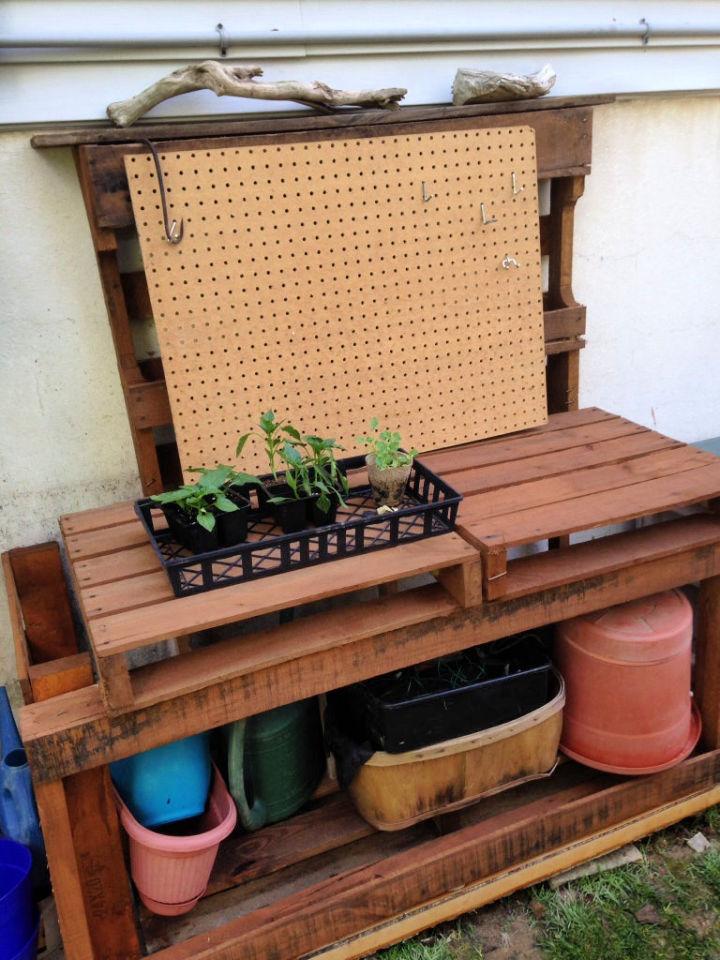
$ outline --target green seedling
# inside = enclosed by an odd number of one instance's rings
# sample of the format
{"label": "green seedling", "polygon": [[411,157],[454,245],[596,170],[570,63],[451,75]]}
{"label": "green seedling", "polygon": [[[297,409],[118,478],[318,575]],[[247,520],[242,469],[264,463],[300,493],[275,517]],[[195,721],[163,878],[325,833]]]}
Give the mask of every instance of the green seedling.
{"label": "green seedling", "polygon": [[234,512],[240,508],[226,496],[227,486],[236,482],[236,477],[250,477],[245,474],[237,474],[232,467],[222,465],[212,469],[204,468],[193,468],[191,472],[201,474],[195,484],[186,484],[174,490],[152,496],[153,501],[163,505],[175,504],[187,514],[191,519],[210,532],[214,530],[216,523],[215,511]]}
{"label": "green seedling", "polygon": [[380,470],[384,470],[407,466],[412,463],[418,451],[414,449],[406,451],[401,448],[401,436],[399,432],[387,429],[379,430],[379,421],[377,417],[373,417],[370,422],[370,429],[374,431],[374,435],[361,435],[356,437],[357,442],[368,447],[374,456],[376,465]]}

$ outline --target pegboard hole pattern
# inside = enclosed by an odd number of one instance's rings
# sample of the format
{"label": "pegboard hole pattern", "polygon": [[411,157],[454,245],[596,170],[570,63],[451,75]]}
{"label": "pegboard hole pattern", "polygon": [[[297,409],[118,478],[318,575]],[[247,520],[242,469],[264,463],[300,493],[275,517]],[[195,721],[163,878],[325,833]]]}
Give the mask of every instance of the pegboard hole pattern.
{"label": "pegboard hole pattern", "polygon": [[[429,449],[519,430],[546,420],[545,369],[534,131],[527,126],[346,140],[323,140],[160,153],[171,217],[184,220],[184,240],[175,247],[165,242],[157,179],[150,154],[129,154],[125,160],[183,467],[234,461],[236,437],[255,424],[261,411],[272,408],[305,429],[338,439],[352,454],[372,415],[402,432],[408,445]],[[259,444],[243,459],[246,470],[267,468]],[[511,173],[522,190],[513,194]],[[519,266],[502,267],[507,256]]]}

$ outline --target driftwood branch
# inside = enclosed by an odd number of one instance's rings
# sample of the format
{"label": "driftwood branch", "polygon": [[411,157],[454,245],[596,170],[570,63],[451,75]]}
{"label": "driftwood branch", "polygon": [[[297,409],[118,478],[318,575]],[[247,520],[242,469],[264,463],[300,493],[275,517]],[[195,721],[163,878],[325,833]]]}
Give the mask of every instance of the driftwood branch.
{"label": "driftwood branch", "polygon": [[106,115],[118,126],[127,127],[159,103],[185,93],[205,89],[212,91],[218,96],[224,95],[256,99],[297,102],[320,109],[331,109],[348,106],[394,108],[407,92],[405,88],[390,88],[375,90],[345,91],[334,89],[318,81],[307,82],[293,81],[261,82],[256,79],[264,73],[259,66],[234,66],[210,60],[202,63],[181,68],[163,78],[133,97],[109,104]]}
{"label": "driftwood branch", "polygon": [[536,73],[529,75],[519,75],[508,73],[498,73],[488,70],[474,70],[463,67],[457,71],[453,85],[453,104],[458,105],[535,98],[545,95],[553,86],[556,80],[556,75],[549,63]]}

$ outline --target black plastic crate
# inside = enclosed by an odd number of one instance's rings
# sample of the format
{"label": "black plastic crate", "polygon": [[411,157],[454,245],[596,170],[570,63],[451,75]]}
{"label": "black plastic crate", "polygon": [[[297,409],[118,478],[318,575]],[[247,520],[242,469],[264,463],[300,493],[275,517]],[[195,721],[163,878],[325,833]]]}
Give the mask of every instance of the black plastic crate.
{"label": "black plastic crate", "polygon": [[[248,515],[248,541],[195,556],[175,541],[167,528],[161,508],[150,499],[137,500],[135,508],[163,567],[167,573],[176,596],[180,597],[343,558],[447,533],[454,529],[461,495],[417,459],[413,463],[403,502],[393,513],[378,515],[369,484],[351,485],[346,508],[338,508],[336,522],[322,527],[310,527],[297,533],[283,534],[275,524],[270,507],[253,497],[253,506]],[[366,459],[362,455],[337,461],[340,469],[348,473],[364,468]]]}
{"label": "black plastic crate", "polygon": [[469,649],[459,654],[376,677],[333,692],[328,696],[334,719],[340,728],[358,742],[370,742],[373,748],[391,753],[401,753],[483,730],[515,719],[543,705],[549,699],[552,664],[542,642],[536,635],[522,635]]}

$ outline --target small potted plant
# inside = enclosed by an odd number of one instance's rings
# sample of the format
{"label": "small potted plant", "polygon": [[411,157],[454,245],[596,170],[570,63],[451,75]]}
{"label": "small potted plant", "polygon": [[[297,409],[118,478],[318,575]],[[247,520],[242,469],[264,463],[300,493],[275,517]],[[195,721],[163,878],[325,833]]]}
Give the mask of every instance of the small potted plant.
{"label": "small potted plant", "polygon": [[231,467],[222,465],[213,469],[196,468],[192,471],[200,475],[195,484],[186,484],[175,490],[162,493],[151,497],[162,509],[174,538],[193,553],[203,553],[225,546],[230,546],[244,541],[247,536],[247,514],[250,502],[233,487],[256,480],[248,475],[238,473]]}
{"label": "small potted plant", "polygon": [[401,436],[399,432],[387,429],[379,430],[379,420],[374,416],[370,422],[370,428],[375,435],[363,435],[356,438],[357,442],[371,448],[371,452],[367,454],[366,459],[369,480],[375,501],[378,506],[396,507],[401,503],[417,451],[413,449],[407,452],[401,448]]}
{"label": "small potted plant", "polygon": [[350,490],[346,474],[341,470],[335,458],[335,451],[344,449],[335,440],[322,438],[314,435],[308,435],[302,438],[306,451],[306,459],[308,463],[311,488],[317,497],[311,504],[311,519],[316,526],[327,525],[335,522],[338,506],[345,506],[345,498]]}
{"label": "small potted plant", "polygon": [[[310,479],[309,464],[298,447],[299,443],[285,440],[278,455],[285,467],[282,479],[267,488],[271,495],[268,500],[277,522],[285,533],[291,533],[304,529],[308,522],[310,508],[312,503],[317,497]],[[285,431],[291,430],[300,436],[294,428],[286,426]]]}

